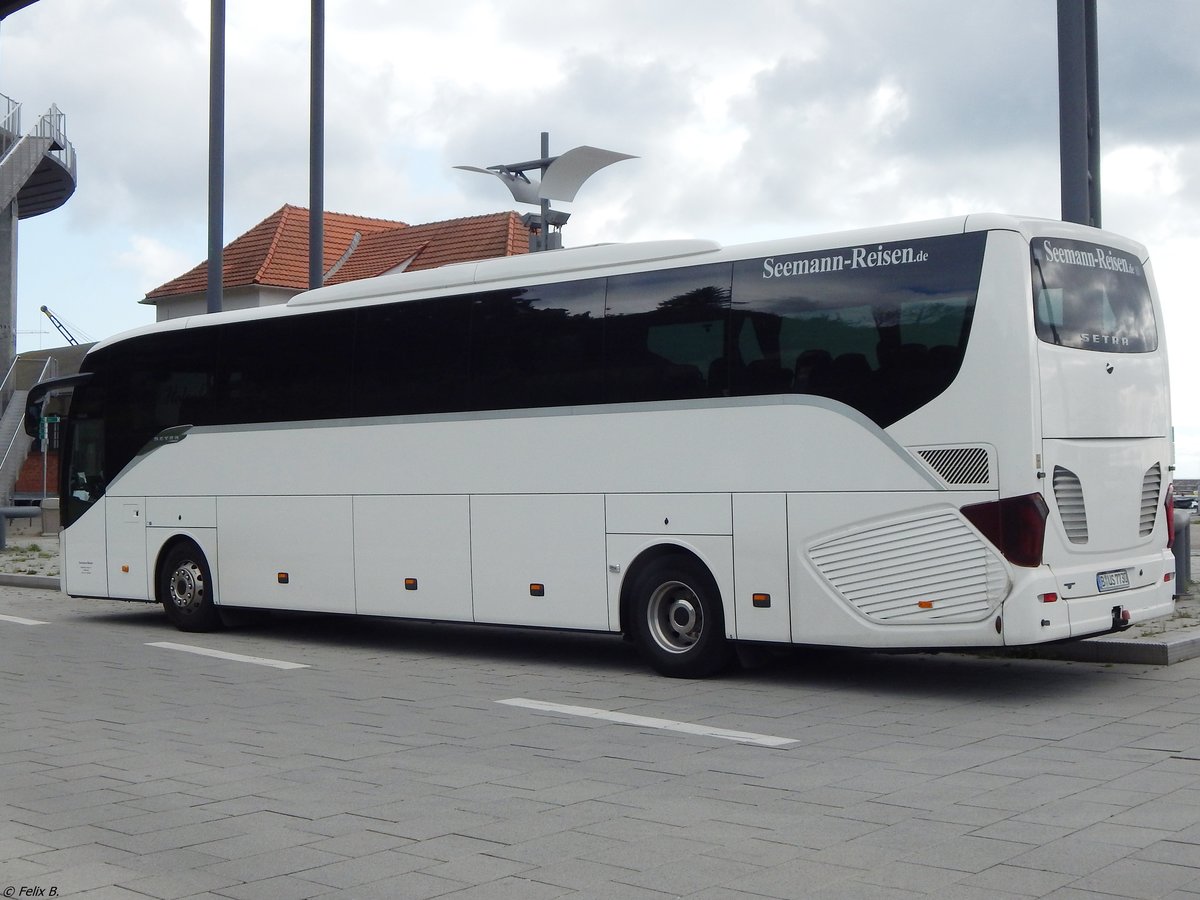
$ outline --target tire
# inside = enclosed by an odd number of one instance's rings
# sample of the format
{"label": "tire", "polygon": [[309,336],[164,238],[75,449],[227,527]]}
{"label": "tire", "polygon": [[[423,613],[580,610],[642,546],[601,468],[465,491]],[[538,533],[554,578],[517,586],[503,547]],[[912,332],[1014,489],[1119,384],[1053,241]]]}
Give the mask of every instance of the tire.
{"label": "tire", "polygon": [[172,548],[164,560],[158,575],[157,596],[171,622],[179,629],[186,632],[206,632],[220,629],[222,625],[219,611],[213,601],[212,579],[208,564],[201,550],[192,541],[184,541]]}
{"label": "tire", "polygon": [[722,605],[717,587],[707,569],[688,556],[672,555],[653,562],[636,577],[632,589],[632,635],[640,653],[654,670],[667,677],[698,678],[714,674],[726,668],[734,655],[725,637]]}

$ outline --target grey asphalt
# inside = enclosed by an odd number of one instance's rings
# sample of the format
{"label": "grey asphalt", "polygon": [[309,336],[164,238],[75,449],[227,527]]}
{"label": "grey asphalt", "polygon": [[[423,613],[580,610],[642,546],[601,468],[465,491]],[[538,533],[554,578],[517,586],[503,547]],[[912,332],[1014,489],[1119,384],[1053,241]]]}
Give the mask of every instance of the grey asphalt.
{"label": "grey asphalt", "polygon": [[[313,616],[250,617],[223,633],[190,636],[173,630],[155,606],[68,598],[56,591],[0,586],[0,893],[7,897],[168,898],[689,898],[1125,897],[1200,898],[1200,658],[1162,665],[987,656],[796,650],[718,679],[685,682],[655,676],[619,638]],[[780,747],[729,740],[720,730],[788,740]],[[559,710],[503,703],[512,699],[563,705]],[[611,712],[644,718],[620,722],[598,717]],[[164,644],[236,655],[215,658]]]}

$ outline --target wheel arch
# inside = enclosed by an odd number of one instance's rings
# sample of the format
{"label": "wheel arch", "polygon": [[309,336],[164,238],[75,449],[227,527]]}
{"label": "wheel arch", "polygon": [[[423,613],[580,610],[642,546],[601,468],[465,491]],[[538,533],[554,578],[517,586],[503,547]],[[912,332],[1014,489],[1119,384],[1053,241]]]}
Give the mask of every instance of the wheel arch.
{"label": "wheel arch", "polygon": [[193,544],[205,558],[209,571],[213,603],[219,606],[219,591],[215,539],[206,540],[204,536],[185,531],[172,533],[162,541],[156,552],[152,569],[151,598],[160,603],[159,588],[166,561],[172,552],[182,544]]}
{"label": "wheel arch", "polygon": [[687,558],[706,574],[711,589],[720,599],[726,632],[732,615],[731,598],[727,598],[721,590],[711,562],[693,548],[680,543],[661,542],[642,549],[628,566],[622,580],[619,598],[619,631],[627,638],[632,637],[631,626],[633,618],[632,607],[635,597],[634,588],[640,575],[648,568],[665,558],[676,556]]}

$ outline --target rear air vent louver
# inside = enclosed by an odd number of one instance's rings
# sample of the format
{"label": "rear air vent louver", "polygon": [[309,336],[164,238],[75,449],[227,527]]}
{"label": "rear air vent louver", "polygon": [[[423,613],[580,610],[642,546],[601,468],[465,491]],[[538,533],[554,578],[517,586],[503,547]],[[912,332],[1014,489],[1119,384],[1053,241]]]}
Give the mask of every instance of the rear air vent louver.
{"label": "rear air vent louver", "polygon": [[1139,532],[1140,536],[1145,537],[1152,534],[1157,519],[1162,478],[1160,465],[1157,463],[1146,472],[1143,481],[1140,509]]}
{"label": "rear air vent louver", "polygon": [[952,447],[919,450],[920,457],[950,485],[986,484],[990,479],[987,449],[979,447]]}
{"label": "rear air vent louver", "polygon": [[987,618],[1002,599],[1009,585],[1003,563],[958,514],[936,512],[878,525],[815,545],[808,553],[815,567],[845,601],[867,618],[885,624],[973,622]]}
{"label": "rear air vent louver", "polygon": [[1053,474],[1053,488],[1060,517],[1069,540],[1073,543],[1085,545],[1088,541],[1088,528],[1082,487],[1078,477],[1073,472],[1060,466],[1055,466]]}

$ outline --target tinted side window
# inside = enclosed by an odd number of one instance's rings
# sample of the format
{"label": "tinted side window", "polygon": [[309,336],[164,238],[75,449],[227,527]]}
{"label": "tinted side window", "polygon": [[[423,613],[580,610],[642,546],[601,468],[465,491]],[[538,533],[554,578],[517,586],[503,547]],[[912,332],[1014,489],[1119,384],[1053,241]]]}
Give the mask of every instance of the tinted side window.
{"label": "tinted side window", "polygon": [[983,232],[741,261],[734,266],[734,340],[731,345],[732,390],[739,395],[792,391],[826,396],[849,404],[885,427],[921,407],[947,388],[956,375],[967,344],[987,237]]}
{"label": "tinted side window", "polygon": [[472,300],[463,296],[368,307],[359,310],[358,331],[355,358],[355,411],[359,416],[381,416],[463,411],[467,408],[469,379],[468,332]]}
{"label": "tinted side window", "polygon": [[213,415],[214,366],[216,361],[214,328],[195,328],[133,338],[89,355],[82,370],[98,374],[73,397],[71,416],[80,420],[73,427],[83,427],[85,421],[97,422],[91,428],[91,441],[103,441],[88,452],[95,458],[81,463],[88,478],[95,478],[100,491],[153,437],[166,428],[180,424],[206,425]]}
{"label": "tinted side window", "polygon": [[589,280],[487,293],[473,297],[470,330],[471,356],[471,406],[475,409],[503,409],[582,405],[601,402],[601,347],[604,299],[604,280]]}
{"label": "tinted side window", "polygon": [[351,354],[354,343],[354,311],[271,318],[206,329],[218,331],[220,384],[218,390],[224,402],[224,420],[229,423],[299,421],[341,417],[353,414],[347,403],[351,381]]}
{"label": "tinted side window", "polygon": [[608,281],[604,329],[605,399],[609,402],[646,401],[712,396],[724,393],[728,378],[724,368],[726,333],[730,310],[731,264],[718,264],[610,277]]}

